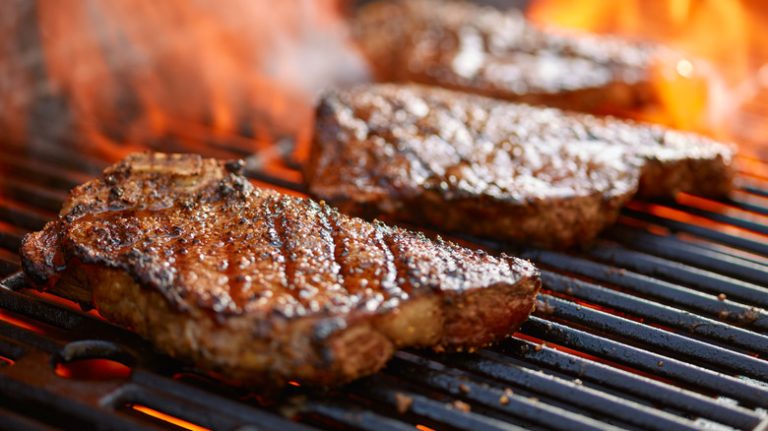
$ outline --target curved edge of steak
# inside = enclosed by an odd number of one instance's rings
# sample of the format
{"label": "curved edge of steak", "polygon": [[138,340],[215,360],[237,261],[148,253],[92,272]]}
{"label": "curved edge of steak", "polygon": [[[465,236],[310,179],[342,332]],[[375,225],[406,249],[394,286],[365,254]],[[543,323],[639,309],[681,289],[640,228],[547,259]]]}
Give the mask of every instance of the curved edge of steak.
{"label": "curved edge of steak", "polygon": [[360,8],[352,21],[353,37],[370,63],[377,78],[382,81],[411,82],[439,86],[518,102],[544,105],[585,112],[629,116],[641,109],[658,103],[650,78],[654,63],[673,54],[655,45],[624,40],[617,37],[543,29],[528,21],[519,10],[501,10],[464,1],[401,0],[372,2]]}
{"label": "curved edge of steak", "polygon": [[57,220],[24,238],[21,252],[24,271],[39,287],[84,304],[93,305],[104,318],[138,333],[161,351],[195,365],[235,384],[283,384],[291,380],[311,385],[337,385],[379,370],[400,347],[418,346],[452,350],[477,348],[512,334],[531,312],[541,282],[537,269],[527,261],[505,256],[496,257],[398,228],[344,216],[327,205],[255,187],[234,171],[236,166],[193,155],[137,154],[110,168],[101,177],[72,190]]}
{"label": "curved edge of steak", "polygon": [[350,213],[370,217],[379,215],[492,238],[557,248],[588,244],[607,226],[616,221],[621,206],[637,193],[645,197],[668,197],[682,191],[721,197],[732,188],[731,147],[705,138],[656,126],[506,102],[437,88],[414,85],[378,84],[327,93],[318,106],[314,140],[304,175],[311,192]]}

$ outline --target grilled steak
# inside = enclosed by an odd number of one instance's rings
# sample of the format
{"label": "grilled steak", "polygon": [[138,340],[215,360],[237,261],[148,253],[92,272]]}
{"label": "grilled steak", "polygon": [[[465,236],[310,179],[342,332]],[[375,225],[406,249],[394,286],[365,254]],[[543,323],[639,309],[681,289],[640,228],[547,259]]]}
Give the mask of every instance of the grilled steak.
{"label": "grilled steak", "polygon": [[401,0],[375,2],[362,7],[353,19],[353,35],[372,66],[377,79],[385,81],[413,82],[446,87],[524,103],[540,104],[593,113],[625,115],[656,102],[650,83],[651,69],[656,60],[667,54],[656,46],[623,40],[616,37],[558,33],[537,28],[517,10],[502,11],[465,2],[446,2],[438,0]]}
{"label": "grilled steak", "polygon": [[310,384],[338,384],[379,370],[398,347],[431,345],[439,349],[474,349],[511,334],[531,311],[540,282],[537,270],[529,262],[506,256],[497,257],[408,231],[344,216],[325,204],[254,187],[235,171],[237,166],[193,155],[136,154],[104,171],[103,177],[73,189],[57,220],[24,238],[22,254],[25,273],[38,285],[85,304],[93,304],[105,318],[133,330],[151,341],[158,349],[242,384],[281,383],[291,379]]}
{"label": "grilled steak", "polygon": [[713,195],[727,194],[731,186],[731,148],[697,135],[609,118],[599,118],[583,114],[567,114],[559,110],[512,103],[435,88],[412,85],[380,84],[327,93],[318,106],[315,137],[305,174],[312,193],[339,206],[343,211],[368,217],[380,215],[498,239],[506,239],[550,247],[566,247],[590,242],[604,227],[614,221],[621,206],[637,192],[646,197],[670,196],[679,191]]}

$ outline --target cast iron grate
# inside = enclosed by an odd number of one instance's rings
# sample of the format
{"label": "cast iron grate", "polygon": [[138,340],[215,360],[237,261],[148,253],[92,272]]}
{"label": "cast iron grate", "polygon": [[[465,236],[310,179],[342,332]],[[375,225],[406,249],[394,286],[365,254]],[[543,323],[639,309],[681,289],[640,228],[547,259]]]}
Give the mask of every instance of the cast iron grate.
{"label": "cast iron grate", "polygon": [[[39,148],[8,144],[0,156],[0,276],[5,277],[0,294],[0,429],[43,429],[58,427],[113,429],[175,429],[182,428],[294,430],[313,429],[427,430],[432,429],[491,430],[522,429],[768,429],[768,278],[768,179],[747,172],[740,176],[738,190],[730,200],[716,201],[687,195],[670,202],[634,202],[594,249],[582,252],[516,251],[540,264],[545,284],[537,312],[515,336],[495,347],[472,354],[441,355],[423,351],[401,351],[383,372],[336,390],[315,391],[294,387],[269,395],[228,387],[153,351],[143,340],[55,297],[26,290],[17,252],[22,236],[53,218],[68,190],[98,173],[109,162],[86,150],[73,151],[62,145]],[[273,156],[248,158],[247,171],[256,184],[303,194],[299,165],[290,153],[290,144],[277,142]],[[127,365],[131,371],[100,380],[76,375],[65,378],[60,369],[89,358],[105,359]],[[250,157],[250,148],[212,143],[194,149],[210,148],[208,155],[233,158]],[[507,245],[468,238],[458,238],[497,251],[510,250]],[[177,140],[154,145],[165,151],[190,151]],[[405,399],[410,406],[404,413],[397,410]],[[97,368],[115,363],[102,361]]]}

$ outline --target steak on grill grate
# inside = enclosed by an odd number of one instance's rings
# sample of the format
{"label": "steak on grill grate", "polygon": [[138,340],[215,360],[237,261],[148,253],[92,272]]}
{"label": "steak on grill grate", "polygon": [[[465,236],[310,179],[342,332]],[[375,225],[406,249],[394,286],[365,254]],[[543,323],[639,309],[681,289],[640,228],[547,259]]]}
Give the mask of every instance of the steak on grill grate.
{"label": "steak on grill grate", "polygon": [[566,247],[590,242],[604,227],[615,220],[622,205],[637,193],[645,197],[671,196],[680,191],[711,195],[727,195],[732,183],[731,148],[701,136],[618,120],[512,103],[435,88],[412,85],[380,84],[327,93],[318,106],[314,144],[305,171],[311,192],[351,213],[369,217],[383,213],[395,218],[498,239],[507,239],[549,247]]}
{"label": "steak on grill grate", "polygon": [[628,114],[643,106],[656,103],[650,84],[650,70],[655,59],[667,54],[654,45],[626,41],[615,37],[583,34],[561,34],[539,29],[525,19],[519,10],[502,11],[465,2],[429,0],[403,0],[391,2],[377,2],[361,7],[353,21],[353,35],[372,66],[377,79],[387,81],[413,82],[440,86],[517,101],[595,113]]}
{"label": "steak on grill grate", "polygon": [[505,256],[495,257],[440,240],[432,241],[420,234],[344,216],[327,205],[254,187],[235,171],[239,166],[191,155],[142,154],[133,156],[105,170],[103,177],[73,189],[57,220],[23,239],[22,256],[25,273],[41,286],[49,286],[56,294],[95,306],[104,317],[139,333],[159,349],[241,383],[281,383],[293,379],[312,384],[337,384],[379,370],[398,347],[413,346],[459,349],[479,347],[511,334],[529,314],[540,284],[538,272],[529,262]]}

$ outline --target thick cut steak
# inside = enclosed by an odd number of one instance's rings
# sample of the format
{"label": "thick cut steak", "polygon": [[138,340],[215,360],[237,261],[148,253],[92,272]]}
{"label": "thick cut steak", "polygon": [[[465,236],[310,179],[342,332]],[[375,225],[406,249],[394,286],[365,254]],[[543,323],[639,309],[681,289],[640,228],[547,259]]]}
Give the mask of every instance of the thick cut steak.
{"label": "thick cut steak", "polygon": [[517,10],[503,11],[466,2],[431,0],[377,1],[360,8],[353,20],[353,34],[360,48],[369,61],[378,80],[421,83],[466,91],[509,100],[600,114],[630,115],[642,108],[655,105],[658,101],[650,84],[655,63],[670,58],[676,60],[675,54],[653,45],[627,41],[616,37],[558,32],[537,28]]}
{"label": "thick cut steak", "polygon": [[140,154],[132,156],[105,170],[103,177],[73,189],[58,218],[23,240],[22,255],[25,272],[34,282],[58,294],[95,307],[107,319],[141,334],[160,350],[230,379],[246,384],[281,383],[291,379],[310,384],[338,384],[379,370],[398,347],[431,346],[440,349],[472,349],[496,341],[514,332],[531,310],[540,284],[538,272],[529,262],[506,256],[496,257],[409,231],[342,215],[328,205],[255,187],[236,172],[239,166],[191,155]]}
{"label": "thick cut steak", "polygon": [[379,84],[326,93],[318,106],[314,141],[305,170],[311,193],[340,207],[343,211],[367,217],[381,215],[449,230],[543,246],[562,247],[589,243],[604,227],[615,220],[622,205],[637,193],[646,197],[667,197],[680,191],[717,196],[727,194],[732,185],[731,147],[697,135],[669,130],[661,127],[513,103],[436,88],[413,85]]}

